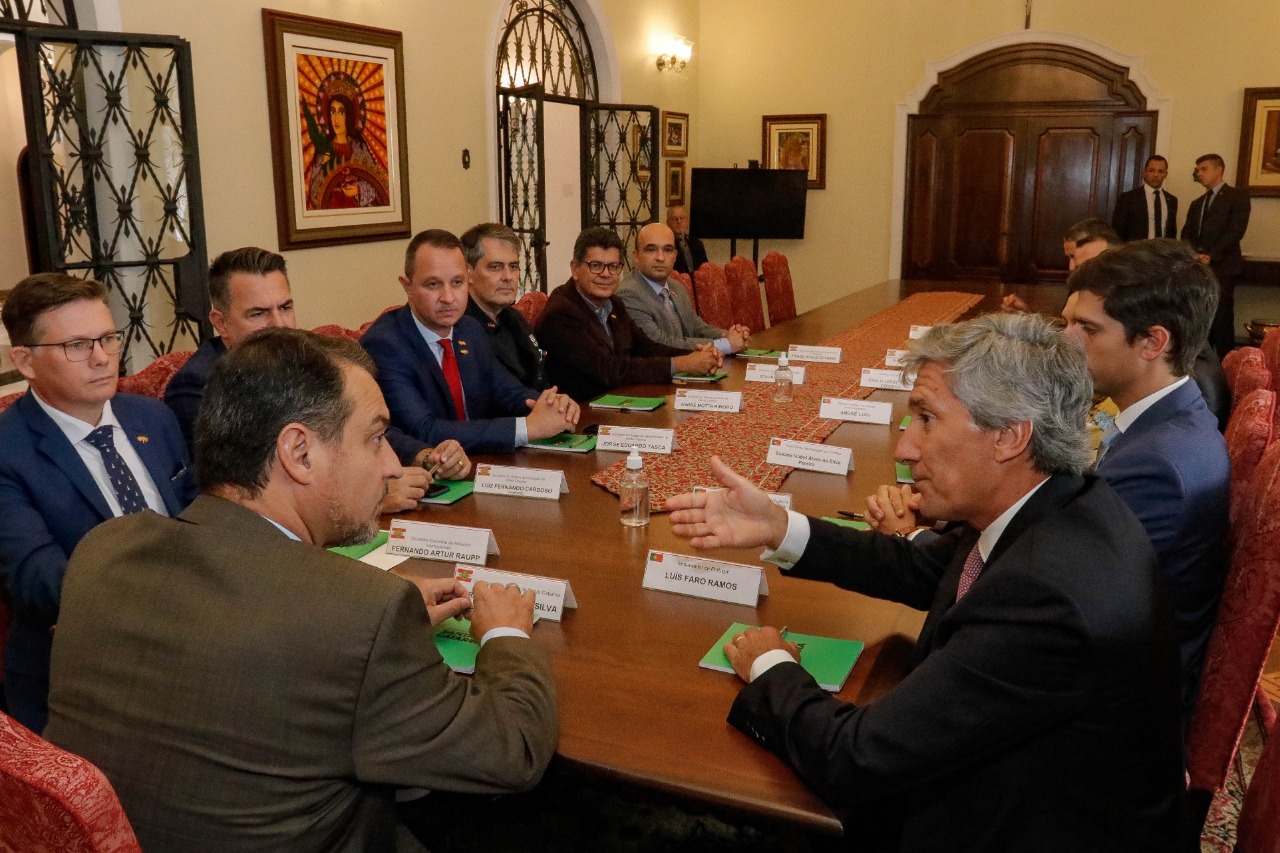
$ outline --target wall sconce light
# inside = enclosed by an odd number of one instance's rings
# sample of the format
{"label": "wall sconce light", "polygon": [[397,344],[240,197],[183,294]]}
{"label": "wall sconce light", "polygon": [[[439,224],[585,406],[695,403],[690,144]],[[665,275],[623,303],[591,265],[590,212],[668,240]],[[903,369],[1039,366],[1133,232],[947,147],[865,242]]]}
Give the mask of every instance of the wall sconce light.
{"label": "wall sconce light", "polygon": [[683,72],[687,66],[692,54],[692,43],[681,36],[672,36],[669,40],[666,50],[658,55],[656,61],[656,66],[659,71],[666,71],[677,74]]}

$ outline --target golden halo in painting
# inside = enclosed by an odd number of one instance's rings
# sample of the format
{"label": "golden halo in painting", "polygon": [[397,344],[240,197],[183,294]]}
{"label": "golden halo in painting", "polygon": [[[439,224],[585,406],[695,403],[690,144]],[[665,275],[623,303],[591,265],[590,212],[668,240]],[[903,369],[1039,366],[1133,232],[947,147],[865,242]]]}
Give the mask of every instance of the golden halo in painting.
{"label": "golden halo in painting", "polygon": [[312,53],[299,52],[296,56],[300,130],[306,209],[313,210],[384,207],[390,203],[388,167],[385,73],[383,64]]}

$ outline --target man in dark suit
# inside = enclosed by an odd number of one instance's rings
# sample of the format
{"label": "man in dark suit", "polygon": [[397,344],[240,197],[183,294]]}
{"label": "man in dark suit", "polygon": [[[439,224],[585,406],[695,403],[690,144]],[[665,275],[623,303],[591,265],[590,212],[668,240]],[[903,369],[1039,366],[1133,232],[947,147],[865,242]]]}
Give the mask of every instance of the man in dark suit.
{"label": "man in dark suit", "polygon": [[709,260],[702,240],[690,234],[690,218],[685,208],[681,206],[673,206],[667,210],[666,224],[675,235],[676,253],[674,264],[675,271],[690,275]]}
{"label": "man in dark suit", "polygon": [[747,683],[734,702],[728,721],[788,762],[806,783],[843,815],[903,816],[894,848],[904,851],[1160,851],[1173,849],[1184,803],[1176,646],[1157,577],[1155,555],[1137,519],[1105,482],[1087,472],[1090,448],[1082,424],[1093,394],[1083,354],[1043,317],[997,314],[936,328],[912,344],[908,370],[918,371],[909,401],[914,420],[900,438],[896,456],[909,463],[927,514],[966,523],[924,547],[882,533],[854,531],[785,511],[716,459],[716,472],[728,491],[691,493],[668,500],[674,532],[701,548],[768,546],[767,558],[795,576],[830,581],[854,591],[928,610],[911,674],[870,706],[852,706],[826,694],[799,664],[800,652],[773,628],[750,629],[725,647],[736,672]]}
{"label": "man in dark suit", "polygon": [[634,323],[621,300],[614,298],[623,268],[621,239],[610,228],[594,227],[581,232],[575,242],[570,279],[550,294],[538,332],[547,351],[550,378],[576,401],[587,401],[618,386],[633,384],[669,384],[674,372],[709,373],[722,364],[722,356],[711,342],[691,348],[671,346],[653,341]]}
{"label": "man in dark suit", "polygon": [[1206,193],[1191,203],[1180,237],[1192,246],[1201,261],[1213,271],[1220,287],[1220,298],[1209,337],[1219,356],[1225,356],[1235,345],[1234,289],[1243,269],[1243,257],[1240,244],[1248,227],[1251,210],[1250,198],[1246,192],[1228,185],[1224,179],[1225,163],[1218,154],[1206,154],[1196,160],[1196,181],[1206,188]]}
{"label": "man in dark suit", "polygon": [[400,279],[408,304],[380,316],[360,340],[378,366],[377,379],[390,410],[393,425],[418,440],[433,444],[450,438],[458,441],[467,452],[508,452],[537,439],[573,429],[579,417],[579,405],[552,386],[540,394],[522,384],[495,358],[482,325],[464,314],[468,299],[466,266],[461,241],[447,230],[427,230],[413,237],[406,251],[404,275]]}
{"label": "man in dark suit", "polygon": [[174,516],[196,496],[183,436],[173,415],[160,401],[116,392],[122,336],[116,331],[103,285],[58,273],[43,273],[21,280],[3,305],[3,321],[13,346],[12,357],[16,368],[29,383],[29,392],[0,416],[0,578],[6,584],[13,615],[5,650],[5,693],[11,714],[38,734],[46,723],[51,639],[60,619],[60,600],[67,560],[84,535],[105,520],[147,509]]}
{"label": "man in dark suit", "polygon": [[[210,375],[223,354],[253,332],[265,328],[296,328],[296,315],[284,257],[259,247],[245,247],[220,253],[209,269],[210,321],[219,335],[204,342],[165,387],[165,402],[177,416],[190,450],[194,456],[194,424],[200,410]],[[460,445],[447,439],[434,448],[392,427],[385,437],[404,465],[401,476],[392,481],[382,507],[385,514],[416,508],[433,479],[426,469],[431,466],[439,477],[458,479],[470,472],[470,462]]]}
{"label": "man in dark suit", "polygon": [[[401,466],[383,438],[388,416],[367,355],[353,342],[291,329],[268,329],[252,335],[219,360],[196,427],[201,495],[177,520],[144,513],[105,525],[87,538],[70,563],[64,590],[64,619],[55,638],[49,740],[96,763],[113,785],[144,849],[162,851],[231,850],[358,851],[396,849],[395,794],[409,787],[497,793],[533,787],[552,756],[557,734],[556,698],[547,653],[530,640],[534,595],[477,583],[472,600],[452,578],[411,582],[324,549],[367,541],[377,532],[379,500]],[[474,679],[451,673],[433,643],[432,624],[469,608],[479,649]]]}
{"label": "man in dark suit", "polygon": [[1165,157],[1153,154],[1146,162],[1141,186],[1119,194],[1112,217],[1112,226],[1122,240],[1127,241],[1154,238],[1173,238],[1177,237],[1176,220],[1178,198],[1161,188],[1168,175],[1168,164]]}
{"label": "man in dark suit", "polygon": [[522,384],[539,392],[547,388],[545,357],[532,328],[521,313],[513,307],[519,294],[521,242],[519,238],[511,228],[497,223],[484,223],[468,230],[461,237],[468,273],[468,301],[466,313],[477,321],[488,334],[495,357]]}

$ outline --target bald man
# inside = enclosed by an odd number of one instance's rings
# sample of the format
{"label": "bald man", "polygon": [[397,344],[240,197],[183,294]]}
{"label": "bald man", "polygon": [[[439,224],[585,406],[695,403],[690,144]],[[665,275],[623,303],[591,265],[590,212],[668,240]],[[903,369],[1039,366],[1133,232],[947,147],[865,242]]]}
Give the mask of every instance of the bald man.
{"label": "bald man", "polygon": [[684,206],[673,206],[668,209],[666,223],[675,235],[675,243],[677,252],[674,267],[676,271],[690,275],[703,264],[708,262],[708,256],[702,240],[690,234],[690,217]]}

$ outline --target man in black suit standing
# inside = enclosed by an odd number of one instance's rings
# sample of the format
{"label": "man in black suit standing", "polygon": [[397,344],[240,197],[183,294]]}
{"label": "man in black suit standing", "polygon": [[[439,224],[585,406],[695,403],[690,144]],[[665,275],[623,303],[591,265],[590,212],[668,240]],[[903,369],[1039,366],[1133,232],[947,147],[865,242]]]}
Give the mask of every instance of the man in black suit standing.
{"label": "man in black suit standing", "polygon": [[1124,241],[1158,238],[1177,238],[1176,219],[1178,198],[1161,188],[1168,175],[1168,164],[1165,157],[1153,154],[1146,162],[1143,177],[1144,185],[1119,194],[1112,218],[1112,227]]}
{"label": "man in black suit standing", "polygon": [[1208,264],[1218,280],[1221,295],[1210,333],[1210,341],[1221,358],[1233,348],[1235,335],[1234,288],[1243,270],[1243,258],[1240,243],[1247,229],[1251,210],[1250,198],[1246,192],[1226,184],[1223,177],[1225,168],[1224,160],[1218,154],[1206,154],[1196,160],[1195,180],[1206,188],[1207,192],[1191,203],[1180,237],[1191,244],[1202,262]]}
{"label": "man in black suit standing", "polygon": [[666,224],[670,227],[676,238],[676,255],[674,267],[675,271],[690,275],[709,259],[703,242],[690,234],[690,218],[685,208],[681,206],[674,206],[668,209]]}

